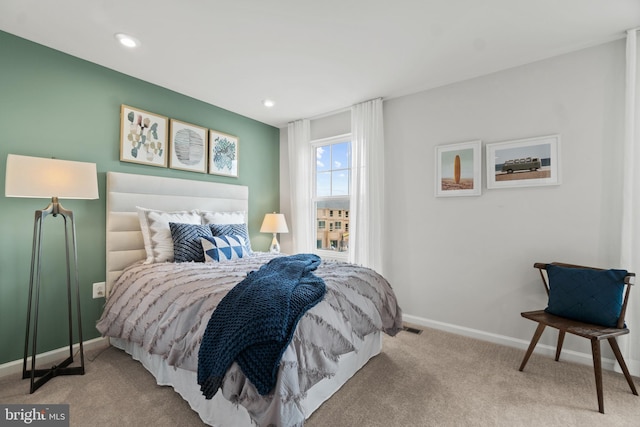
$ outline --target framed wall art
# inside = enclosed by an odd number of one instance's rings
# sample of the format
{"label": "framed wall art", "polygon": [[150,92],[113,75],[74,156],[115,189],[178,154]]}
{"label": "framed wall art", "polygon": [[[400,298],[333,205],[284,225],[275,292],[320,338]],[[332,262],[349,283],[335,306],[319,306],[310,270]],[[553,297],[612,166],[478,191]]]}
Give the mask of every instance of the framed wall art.
{"label": "framed wall art", "polygon": [[481,140],[437,146],[436,147],[436,161],[435,196],[440,197],[463,196],[476,196],[481,195],[482,187],[481,158]]}
{"label": "framed wall art", "polygon": [[487,181],[487,188],[491,189],[498,188],[523,187],[553,185],[560,185],[560,135],[545,136],[488,144],[486,145]]}
{"label": "framed wall art", "polygon": [[209,166],[208,170],[209,174],[223,175],[224,176],[238,177],[238,173],[239,141],[237,137],[213,130],[209,130]]}
{"label": "framed wall art", "polygon": [[183,122],[175,119],[170,119],[169,167],[173,169],[177,169],[203,173],[207,173],[207,141],[208,133],[207,129],[202,127]]}
{"label": "framed wall art", "polygon": [[130,162],[162,167],[167,167],[167,141],[168,119],[169,118],[132,107],[121,105],[120,153],[120,160]]}

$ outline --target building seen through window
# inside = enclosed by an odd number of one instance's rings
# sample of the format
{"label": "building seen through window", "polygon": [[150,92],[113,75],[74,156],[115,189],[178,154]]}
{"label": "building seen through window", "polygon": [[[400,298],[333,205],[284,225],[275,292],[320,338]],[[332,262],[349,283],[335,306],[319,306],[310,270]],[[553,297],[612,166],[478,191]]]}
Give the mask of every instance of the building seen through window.
{"label": "building seen through window", "polygon": [[349,201],[339,200],[323,201],[316,202],[316,222],[317,226],[316,235],[316,249],[332,250],[343,252],[347,251],[349,246],[349,220],[348,216],[349,208]]}
{"label": "building seen through window", "polygon": [[350,150],[351,146],[350,141],[344,137],[324,141],[314,145],[315,151],[315,187],[314,202],[316,245],[316,249],[343,252],[347,252],[349,247],[349,224],[351,155]]}

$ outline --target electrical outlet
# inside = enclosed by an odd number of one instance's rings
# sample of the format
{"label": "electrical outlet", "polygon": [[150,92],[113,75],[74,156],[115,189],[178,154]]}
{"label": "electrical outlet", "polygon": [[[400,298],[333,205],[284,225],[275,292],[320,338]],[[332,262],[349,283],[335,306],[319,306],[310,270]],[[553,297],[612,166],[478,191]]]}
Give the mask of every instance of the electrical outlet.
{"label": "electrical outlet", "polygon": [[105,297],[105,282],[100,282],[96,283],[93,283],[93,299],[101,298]]}

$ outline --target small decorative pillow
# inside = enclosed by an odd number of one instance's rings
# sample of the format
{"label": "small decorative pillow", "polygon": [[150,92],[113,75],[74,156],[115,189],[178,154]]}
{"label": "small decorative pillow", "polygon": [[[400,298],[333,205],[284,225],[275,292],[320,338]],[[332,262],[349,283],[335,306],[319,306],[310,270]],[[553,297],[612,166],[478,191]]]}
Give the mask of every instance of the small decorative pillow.
{"label": "small decorative pillow", "polygon": [[544,311],[560,316],[593,324],[616,328],[621,311],[624,286],[624,281],[627,271],[623,270],[596,270],[580,268],[569,268],[548,264],[547,269],[550,290],[548,306]]}
{"label": "small decorative pillow", "polygon": [[208,225],[178,223],[170,222],[169,225],[173,242],[174,256],[174,262],[204,262],[204,254],[200,238],[203,237],[213,237],[210,229]]}
{"label": "small decorative pillow", "polygon": [[204,253],[205,262],[209,263],[214,262],[221,262],[228,261],[245,257],[249,254],[246,249],[244,240],[242,236],[233,235],[224,236],[202,237],[200,239]]}
{"label": "small decorative pillow", "polygon": [[168,222],[196,224],[201,224],[201,220],[200,216],[196,210],[190,211],[185,211],[167,212],[156,210],[137,207],[138,214],[139,218],[147,255],[146,264],[173,261],[174,257],[173,242]]}
{"label": "small decorative pillow", "polygon": [[245,222],[240,224],[209,224],[213,236],[219,236],[238,235],[242,237],[244,241],[244,245],[245,249],[249,254],[252,253],[251,243],[250,242],[247,224]]}

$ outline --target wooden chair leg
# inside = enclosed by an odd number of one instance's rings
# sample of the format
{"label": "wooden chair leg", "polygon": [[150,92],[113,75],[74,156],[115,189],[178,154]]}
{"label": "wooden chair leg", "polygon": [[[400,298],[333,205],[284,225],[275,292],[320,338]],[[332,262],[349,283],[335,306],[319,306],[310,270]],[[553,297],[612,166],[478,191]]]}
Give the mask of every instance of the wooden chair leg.
{"label": "wooden chair leg", "polygon": [[558,338],[557,343],[556,353],[555,357],[555,361],[559,361],[559,359],[563,345],[564,340],[565,336],[565,331],[559,330]]}
{"label": "wooden chair leg", "polygon": [[539,323],[537,328],[531,341],[527,351],[522,361],[519,371],[523,371],[523,370],[535,348],[539,339],[541,336],[546,326],[545,324]]}
{"label": "wooden chair leg", "polygon": [[638,396],[638,393],[633,382],[632,376],[631,376],[626,364],[624,360],[616,339],[615,337],[610,337],[608,340],[619,364],[631,389],[633,394]]}
{"label": "wooden chair leg", "polygon": [[600,342],[596,339],[592,339],[591,342],[593,362],[597,393],[598,403],[600,413],[604,414],[603,390],[602,377],[601,357],[600,348]]}

